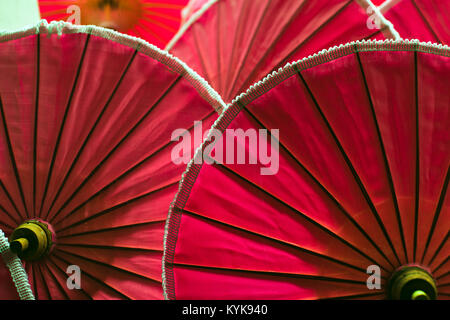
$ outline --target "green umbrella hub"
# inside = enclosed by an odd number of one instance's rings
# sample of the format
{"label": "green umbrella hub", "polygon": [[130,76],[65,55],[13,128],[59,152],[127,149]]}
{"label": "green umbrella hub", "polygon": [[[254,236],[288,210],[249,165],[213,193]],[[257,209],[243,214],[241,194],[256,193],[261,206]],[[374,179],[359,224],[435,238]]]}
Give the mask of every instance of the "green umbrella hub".
{"label": "green umbrella hub", "polygon": [[399,268],[394,272],[388,283],[387,293],[389,299],[398,300],[433,300],[437,298],[437,288],[436,283],[431,273],[424,267],[416,265],[407,265]]}
{"label": "green umbrella hub", "polygon": [[39,219],[33,219],[24,222],[15,229],[9,238],[10,246],[10,250],[14,253],[18,255],[18,257],[26,261],[34,261],[39,260],[48,255],[52,250],[56,241],[55,233],[51,225],[48,223]]}

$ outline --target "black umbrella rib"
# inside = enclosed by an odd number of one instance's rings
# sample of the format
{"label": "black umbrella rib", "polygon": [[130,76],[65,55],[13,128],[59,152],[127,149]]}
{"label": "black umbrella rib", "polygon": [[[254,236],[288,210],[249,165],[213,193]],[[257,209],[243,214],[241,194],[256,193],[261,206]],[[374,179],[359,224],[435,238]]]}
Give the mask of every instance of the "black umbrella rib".
{"label": "black umbrella rib", "polygon": [[[83,275],[84,275],[96,282],[101,286],[105,287],[112,291],[121,297],[126,300],[131,300],[131,298],[126,295],[125,294],[110,286],[103,281],[100,280],[84,270],[83,271]],[[54,253],[53,256],[54,257],[59,260],[68,265],[72,265],[73,264],[58,255],[56,254],[58,253]]]}
{"label": "black umbrella rib", "polygon": [[95,174],[102,166],[127,139],[139,126],[147,117],[159,104],[174,87],[183,77],[179,74],[177,77],[161,96],[149,109],[139,120],[122,138],[106,156],[97,165],[84,180],[75,190],[72,194],[64,203],[58,211],[51,217],[50,222],[54,220],[61,212],[65,207],[78,193],[83,187]]}
{"label": "black umbrella rib", "polygon": [[52,296],[49,289],[46,279],[44,279],[44,277],[41,266],[41,263],[35,263],[35,267],[36,265],[39,271],[39,273],[38,271],[42,283],[46,293],[49,298],[49,300],[52,300]]}
{"label": "black umbrella rib", "polygon": [[[443,206],[444,200],[446,196],[450,179],[450,167],[449,169],[448,167],[447,172],[441,192],[437,206],[434,215],[431,227],[430,228],[422,257],[421,262],[423,263],[426,254],[430,243],[432,238]],[[447,235],[446,239],[448,238],[449,234],[448,232]],[[444,244],[444,242],[442,242],[442,247]],[[438,251],[434,254],[436,255]],[[434,256],[433,259],[431,260],[434,260]]]}
{"label": "black umbrella rib", "polygon": [[[26,217],[30,217],[26,204],[21,181],[19,174],[15,157],[14,152],[12,146],[5,114],[2,99],[0,93],[0,112],[6,140],[11,162],[16,180],[18,185],[20,196],[23,203],[24,208],[26,216]],[[23,216],[18,212],[20,217],[23,219]],[[3,189],[6,191],[6,188]]]}
{"label": "black umbrella rib", "polygon": [[16,220],[13,215],[11,215],[1,204],[0,206],[0,210],[2,211],[12,220],[18,225],[20,224],[19,221]]}
{"label": "black umbrella rib", "polygon": [[129,69],[136,56],[139,51],[135,50],[128,63],[121,75],[117,83],[93,125],[90,130],[88,134],[85,138],[72,163],[69,169],[66,173],[60,186],[47,212],[45,219],[47,218],[67,181],[79,158],[83,152],[90,138],[97,127],[116,93]]}
{"label": "black umbrella rib", "polygon": [[[58,151],[65,125],[72,103],[73,96],[77,87],[79,77],[81,72],[89,42],[91,34],[88,34],[86,38],[83,50],[80,59],[72,87],[68,100],[64,113],[62,121],[54,148],[45,186],[42,198],[38,216],[41,217],[44,204],[46,199],[49,186],[53,172],[54,165]],[[48,216],[48,212],[46,216]]]}
{"label": "black umbrella rib", "polygon": [[150,252],[161,252],[164,250],[152,249],[140,248],[132,247],[128,247],[110,246],[102,245],[90,244],[86,244],[66,243],[58,243],[58,247],[65,247],[63,246],[72,247],[91,248],[98,249],[119,250],[133,251]]}
{"label": "black umbrella rib", "polygon": [[431,26],[428,20],[420,9],[415,0],[411,0],[412,3],[415,8],[419,14],[429,30],[433,35],[437,41],[437,42],[442,43],[443,43],[434,30]]}
{"label": "black umbrella rib", "polygon": [[[233,97],[233,90],[235,87],[237,82],[236,82],[238,78],[237,76],[242,73],[242,70],[248,58],[250,52],[254,44],[257,35],[267,14],[269,8],[271,4],[271,0],[268,0],[266,5],[265,6],[262,14],[259,20],[255,30],[252,36],[249,44],[245,49],[245,53],[243,58],[239,63],[239,65],[236,73],[233,73],[236,75],[233,80],[231,84],[231,89],[229,85],[227,88],[230,88],[225,95],[225,96],[228,101],[228,96],[231,94]],[[244,48],[240,48],[241,51]],[[234,68],[233,71],[235,71]]]}
{"label": "black umbrella rib", "polygon": [[[163,39],[162,34],[153,31],[153,25],[155,25],[171,32],[175,32],[178,31],[164,24],[158,24],[158,21],[150,17],[152,16],[144,13],[142,16],[142,22],[139,23],[139,25],[135,25],[134,29],[135,31],[138,27],[142,28],[145,32],[149,33],[158,40],[163,43],[168,43],[171,39],[171,38],[164,37]],[[145,36],[142,38],[146,38]]]}
{"label": "black umbrella rib", "polygon": [[205,60],[202,55],[202,51],[199,46],[196,32],[194,31],[196,30],[195,25],[191,25],[194,41],[194,42],[197,54],[200,61],[201,62],[200,65],[203,72],[202,75],[204,78],[208,83],[212,83],[206,68],[204,61]]}
{"label": "black umbrella rib", "polygon": [[[434,274],[436,274],[437,271],[442,268],[445,264],[449,262],[450,258],[448,255],[447,258],[442,261],[443,262],[439,264],[432,272]],[[450,271],[436,278],[438,280],[444,276],[448,275]]]}
{"label": "black umbrella rib", "polygon": [[[65,272],[53,261],[51,256],[50,255],[47,259],[48,263],[49,261],[53,266],[63,277],[63,278],[67,278],[67,273]],[[93,300],[93,298],[81,288],[80,289],[76,289],[82,292],[89,300]],[[62,287],[61,285],[55,276],[52,273],[54,281],[57,282],[60,287]],[[64,290],[65,296],[66,294],[67,299],[71,299],[70,298]],[[48,268],[50,269],[49,266]]]}
{"label": "black umbrella rib", "polygon": [[428,264],[429,265],[431,265],[438,255],[439,253],[450,238],[450,231],[448,231],[446,236],[445,236],[443,240],[436,250]]}
{"label": "black umbrella rib", "polygon": [[130,225],[125,225],[113,227],[98,229],[87,231],[76,233],[64,235],[59,235],[58,238],[59,239],[69,238],[74,237],[93,234],[98,233],[111,231],[122,230],[128,228],[130,228],[142,226],[149,226],[160,223],[166,221],[166,219],[161,219],[163,220],[154,220],[156,221],[138,223]]}
{"label": "black umbrella rib", "polygon": [[[217,80],[218,78],[217,87],[214,89],[218,92],[222,92],[222,87],[221,66],[221,46],[220,27],[222,11],[221,8],[221,2],[217,2],[217,16],[216,35],[217,58],[217,71],[216,69],[217,75]],[[212,84],[211,82],[208,83]]]}
{"label": "black umbrella rib", "polygon": [[[379,265],[375,260],[347,241],[340,236],[319,223],[305,214],[299,210],[295,208],[290,205],[253,182],[235,172],[229,168],[221,164],[220,167],[233,174],[267,195],[281,204],[300,215],[304,219],[308,222],[327,234],[339,241],[348,247],[373,263]],[[384,267],[380,266],[382,269],[388,271]]]}
{"label": "black umbrella rib", "polygon": [[[327,196],[337,207],[339,210],[358,230],[372,245],[385,260],[393,267],[394,267],[384,253],[378,246],[375,242],[367,233],[349,213],[343,206],[326,188],[302,163],[289,149],[288,147],[284,145],[281,139],[277,139],[271,135],[269,128],[248,109],[248,107],[242,106],[243,110],[249,114],[260,126],[266,129],[268,133],[272,138],[277,140],[279,144],[289,155],[315,183]],[[370,260],[376,263],[374,259],[370,258]]]}
{"label": "black umbrella rib", "polygon": [[381,295],[385,295],[385,292],[380,290],[382,292],[371,293],[363,294],[359,294],[343,296],[333,297],[329,298],[319,299],[320,300],[340,300],[355,299],[359,299],[363,298],[380,296]]}
{"label": "black umbrella rib", "polygon": [[116,271],[141,279],[150,281],[161,285],[161,281],[143,275],[124,269],[117,267],[107,263],[102,262],[83,256],[59,248],[59,251],[67,255],[69,255],[89,262],[98,265],[108,268],[110,268]]}
{"label": "black umbrella rib", "polygon": [[382,221],[364,185],[350,160],[337,136],[328,120],[323,112],[316,99],[297,66],[295,65],[296,70],[297,68],[297,73],[301,82],[306,89],[322,119],[332,136],[339,150],[352,174],[364,197],[369,206],[370,209],[389,245],[394,254],[397,261],[401,264],[400,260],[396,252],[392,242]]}
{"label": "black umbrella rib", "polygon": [[[24,219],[24,218],[18,209],[9,192],[8,192],[1,179],[0,180],[0,188],[3,190],[9,201],[13,207],[15,211],[20,219]],[[15,218],[14,221],[16,221]]]}
{"label": "black umbrella rib", "polygon": [[286,272],[268,271],[259,270],[239,269],[223,267],[210,266],[198,265],[194,265],[182,263],[176,263],[176,262],[172,265],[185,268],[220,271],[233,273],[239,273],[252,274],[258,276],[266,276],[287,278],[291,279],[310,280],[327,282],[338,283],[342,283],[358,285],[367,286],[366,281],[361,281],[349,279],[340,278],[328,277],[313,275],[290,273]]}
{"label": "black umbrella rib", "polygon": [[[108,188],[113,185],[118,181],[137,168],[153,157],[171,144],[175,142],[174,141],[170,141],[164,145],[151,154],[135,165],[113,180],[107,185],[105,186],[90,197],[85,201],[79,205],[66,215],[65,217],[69,217],[91,200],[96,197],[102,192]],[[215,110],[213,110],[207,114],[202,120],[203,120],[209,117],[214,114],[215,114]],[[57,221],[54,225],[56,226],[61,223],[61,221]],[[192,125],[187,131],[191,130],[195,125]],[[173,183],[171,183],[166,186],[168,186]],[[62,209],[61,207],[60,212]]]}
{"label": "black umbrella rib", "polygon": [[145,34],[144,36],[143,34],[139,29],[135,28],[134,29],[133,31],[135,32],[135,33],[137,37],[144,39],[145,38]]}
{"label": "black umbrella rib", "polygon": [[76,226],[87,222],[91,220],[112,212],[117,209],[124,207],[130,204],[152,195],[158,192],[159,192],[176,185],[179,184],[179,180],[175,182],[162,187],[155,190],[150,191],[146,193],[131,199],[125,201],[119,204],[101,211],[97,213],[93,214],[86,218],[78,221],[69,225],[66,227],[59,229],[55,230],[59,233]]}
{"label": "black umbrella rib", "polygon": [[[238,45],[238,36],[242,34],[243,32],[242,33],[239,27],[233,34],[233,44],[231,50],[231,54],[229,60],[230,61],[223,61],[225,62],[223,63],[230,67],[234,60],[236,50],[240,51],[239,50]],[[247,18],[244,14],[245,10],[241,9],[239,12],[237,26],[242,26],[243,24],[243,20]],[[224,89],[226,85],[230,83],[231,81],[230,77],[231,73],[232,72],[227,72],[226,79],[224,79],[225,83],[224,87],[219,87],[217,91]],[[247,6],[251,3],[248,1],[243,1],[242,3],[243,7]],[[219,34],[219,29],[218,27],[217,36],[220,39],[224,38]],[[219,68],[219,76],[222,76],[221,70]],[[221,1],[218,1],[218,5],[220,8]],[[219,92],[222,96],[225,92],[225,91],[223,92]],[[225,17],[230,13],[226,12]],[[226,37],[225,40],[226,42]]]}
{"label": "black umbrella rib", "polygon": [[52,272],[50,271],[49,267],[45,264],[39,264],[39,271],[41,279],[44,284],[44,286],[46,289],[47,294],[49,298],[49,300],[55,300],[50,291],[48,284],[49,280],[48,278],[44,278],[44,275],[42,270],[45,268],[45,269],[50,276],[53,281],[54,284],[55,282],[60,292],[61,291],[62,292],[66,300],[68,297],[59,283],[56,279]]}
{"label": "black umbrella rib", "polygon": [[207,221],[236,230],[274,242],[290,248],[322,259],[327,260],[332,262],[358,271],[363,273],[367,273],[365,269],[359,267],[326,255],[318,253],[294,244],[278,239],[273,238],[269,236],[246,229],[220,221],[205,216],[186,209],[182,209],[183,213],[197,218],[198,219]]}
{"label": "black umbrella rib", "polygon": [[[36,57],[37,59],[36,82],[36,98],[35,105],[36,103],[35,111],[34,134],[34,140],[33,161],[34,165],[33,166],[33,206],[35,205],[35,201],[36,179],[36,144],[37,124],[37,120],[39,93],[40,68],[40,34],[37,34],[36,38],[37,44],[37,53]],[[26,213],[28,218],[29,218],[27,209],[25,206]],[[34,206],[33,209],[34,211]]]}
{"label": "black umbrella rib", "polygon": [[413,252],[413,261],[416,261],[417,247],[418,220],[419,216],[420,194],[420,140],[419,129],[420,131],[419,122],[419,89],[418,76],[417,51],[414,51],[414,67],[415,105],[415,115],[416,119],[415,123],[416,155],[415,184],[415,200],[414,223],[414,229]]}
{"label": "black umbrella rib", "polygon": [[355,53],[363,81],[366,94],[368,99],[372,117],[376,128],[377,136],[379,142],[384,164],[388,179],[391,195],[395,210],[398,228],[399,230],[406,261],[408,261],[408,256],[405,238],[401,218],[400,211],[394,185],[392,174],[387,155],[385,146],[379,124],[372,98],[367,80],[361,58],[356,45],[354,45]]}
{"label": "black umbrella rib", "polygon": [[36,89],[35,104],[34,125],[33,148],[33,196],[32,200],[33,210],[33,214],[35,217],[36,213],[36,183],[37,167],[36,169],[37,163],[37,143],[38,125],[39,103],[40,79],[40,34],[37,34],[37,48],[36,57],[37,61],[36,76]]}
{"label": "black umbrella rib", "polygon": [[[275,66],[272,70],[278,70],[278,68],[283,67],[286,63],[290,61],[290,57],[296,52],[306,43],[312,38],[322,29],[330,22],[347,8],[354,0],[349,0],[337,11],[321,25],[315,30],[304,40],[295,47],[291,52],[287,54],[285,58]],[[247,81],[253,76],[255,72],[259,67],[262,61],[262,58],[256,65],[253,72],[247,78],[243,83],[243,85],[239,90],[239,92],[241,92],[245,89],[244,86],[247,85]]]}
{"label": "black umbrella rib", "polygon": [[369,35],[362,39],[365,40],[369,40],[373,37],[387,29],[387,26],[382,27],[384,28],[379,29],[373,33]]}

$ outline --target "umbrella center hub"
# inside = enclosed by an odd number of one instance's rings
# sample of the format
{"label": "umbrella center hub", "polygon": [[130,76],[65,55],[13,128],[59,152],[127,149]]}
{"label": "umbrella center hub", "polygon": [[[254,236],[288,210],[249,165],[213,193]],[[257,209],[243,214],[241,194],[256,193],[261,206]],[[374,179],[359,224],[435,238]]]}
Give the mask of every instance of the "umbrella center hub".
{"label": "umbrella center hub", "polygon": [[48,255],[51,251],[55,242],[55,233],[51,225],[44,221],[37,219],[33,219],[24,222],[15,229],[9,238],[10,244],[10,250],[14,253],[18,255],[18,257],[26,261],[34,261],[39,260]]}
{"label": "umbrella center hub", "polygon": [[422,267],[416,266],[403,266],[395,271],[388,283],[388,295],[390,299],[399,300],[434,300],[437,296],[437,290],[436,283],[432,275]]}

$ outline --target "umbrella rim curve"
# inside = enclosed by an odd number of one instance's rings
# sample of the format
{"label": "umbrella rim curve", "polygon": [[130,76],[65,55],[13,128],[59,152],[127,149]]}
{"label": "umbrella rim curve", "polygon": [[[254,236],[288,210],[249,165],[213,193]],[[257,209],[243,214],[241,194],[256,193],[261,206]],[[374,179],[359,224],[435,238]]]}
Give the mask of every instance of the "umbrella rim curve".
{"label": "umbrella rim curve", "polygon": [[[211,106],[211,113],[220,112],[226,106],[219,94],[208,84],[206,80],[199,75],[186,64],[178,58],[167,52],[149,43],[143,39],[118,32],[113,30],[91,25],[76,25],[63,21],[53,21],[49,23],[44,19],[35,24],[14,30],[0,31],[0,46],[4,43],[12,42],[17,40],[42,36],[43,37],[59,36],[74,34],[83,34],[95,36],[112,42],[121,45],[131,48],[145,56],[160,63],[171,72],[186,80],[198,94],[207,103]],[[166,211],[170,204],[167,203]]]}
{"label": "umbrella rim curve", "polygon": [[282,68],[269,74],[265,78],[251,86],[247,91],[237,96],[226,108],[214,123],[207,137],[196,150],[193,156],[181,178],[178,191],[171,203],[165,226],[162,266],[162,276],[163,292],[165,300],[172,300],[176,299],[174,283],[174,275],[172,266],[174,259],[181,214],[203,165],[203,150],[216,139],[214,135],[216,130],[223,133],[230,124],[245,106],[296,73],[358,52],[389,51],[404,51],[427,53],[443,56],[450,57],[450,46],[428,42],[421,42],[417,39],[407,40],[402,39],[396,40],[371,40],[355,41],[325,49],[315,54],[292,63],[288,63]]}
{"label": "umbrella rim curve", "polygon": [[167,67],[172,71],[177,73],[187,80],[206,101],[219,113],[224,109],[226,105],[219,94],[210,85],[207,81],[185,63],[168,52],[159,48],[140,38],[121,33],[113,30],[93,25],[74,25],[71,23],[63,21],[53,21],[49,23],[43,18],[38,24],[24,27],[18,30],[0,32],[0,44],[4,42],[16,40],[34,35],[45,34],[49,36],[56,33],[59,37],[63,34],[88,34],[106,39],[131,48],[161,63]]}

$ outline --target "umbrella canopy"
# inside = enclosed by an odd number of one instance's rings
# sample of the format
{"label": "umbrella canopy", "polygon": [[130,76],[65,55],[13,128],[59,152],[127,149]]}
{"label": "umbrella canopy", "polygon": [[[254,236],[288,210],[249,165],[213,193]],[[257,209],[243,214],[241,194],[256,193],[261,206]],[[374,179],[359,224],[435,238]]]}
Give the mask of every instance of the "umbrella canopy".
{"label": "umbrella canopy", "polygon": [[[179,128],[187,129],[180,136],[194,130],[194,121],[199,119],[210,126],[217,117],[216,109],[223,107],[220,97],[196,74],[179,60],[137,38],[133,38],[105,28],[77,26],[64,22],[47,25],[45,21],[38,26],[19,32],[0,35],[0,183],[0,227],[9,237],[12,247],[26,262],[26,268],[36,299],[121,299],[162,299],[161,268],[164,225],[169,205],[175,195],[184,165],[176,165],[172,158],[172,147],[175,142],[174,131]],[[79,266],[82,276],[80,290],[69,290],[66,285],[67,269],[71,265]]]}
{"label": "umbrella canopy", "polygon": [[450,44],[450,34],[448,26],[450,19],[450,1],[418,0],[390,0],[383,3],[380,9],[384,16],[393,23],[396,29],[400,34],[402,38],[413,39],[418,39],[421,41],[428,41],[446,44]]}
{"label": "umbrella canopy", "polygon": [[[163,282],[166,296],[171,299],[295,299],[399,297],[409,293],[408,298],[429,297],[449,298],[450,208],[449,184],[450,144],[450,95],[448,90],[450,70],[450,51],[448,47],[408,41],[363,41],[340,46],[288,65],[255,85],[234,100],[223,113],[189,166],[169,215],[165,246]],[[378,269],[379,288],[368,288],[371,272]],[[420,274],[426,289],[410,284]]]}
{"label": "umbrella canopy", "polygon": [[[388,27],[371,7],[372,14],[368,15],[369,4],[365,1],[343,0],[321,1],[294,0],[290,1],[280,0],[262,0],[258,1],[248,0],[199,0],[190,2],[190,7],[197,10],[183,26],[165,49],[183,60],[207,80],[221,95],[226,102],[230,103],[231,99],[270,72],[284,66],[287,62],[294,61],[331,46],[354,40],[391,37],[395,32]],[[375,21],[380,20],[380,29],[376,29]],[[203,3],[202,9],[197,8]]]}
{"label": "umbrella canopy", "polygon": [[41,16],[49,21],[58,20],[63,20],[85,25],[97,25],[114,29],[123,33],[127,33],[134,36],[140,37],[157,46],[163,48],[177,31],[180,25],[181,19],[181,11],[189,0],[166,0],[162,1],[156,0],[39,0]]}

